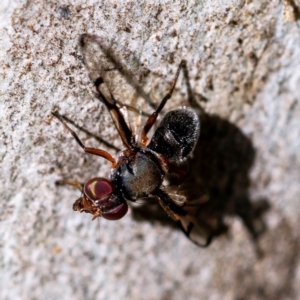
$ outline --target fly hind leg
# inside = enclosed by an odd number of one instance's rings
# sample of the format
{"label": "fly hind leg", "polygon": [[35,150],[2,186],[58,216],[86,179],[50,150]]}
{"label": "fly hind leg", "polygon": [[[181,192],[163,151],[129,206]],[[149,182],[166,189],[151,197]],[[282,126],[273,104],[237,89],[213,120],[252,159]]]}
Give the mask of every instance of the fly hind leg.
{"label": "fly hind leg", "polygon": [[146,146],[148,139],[147,135],[150,130],[154,124],[159,114],[165,105],[167,101],[171,98],[178,78],[183,64],[183,62],[182,60],[178,68],[172,83],[172,85],[170,89],[166,95],[164,97],[156,110],[151,114],[143,128],[141,136],[141,141],[142,145]]}

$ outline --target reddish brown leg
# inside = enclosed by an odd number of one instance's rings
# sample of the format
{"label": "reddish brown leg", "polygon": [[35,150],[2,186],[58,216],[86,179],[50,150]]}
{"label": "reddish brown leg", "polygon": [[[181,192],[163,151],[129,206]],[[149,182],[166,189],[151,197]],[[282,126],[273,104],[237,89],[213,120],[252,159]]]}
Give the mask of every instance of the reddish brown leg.
{"label": "reddish brown leg", "polygon": [[171,87],[168,93],[165,95],[157,109],[151,114],[143,128],[141,136],[141,143],[145,146],[146,146],[148,139],[147,135],[150,130],[154,124],[159,114],[165,105],[168,100],[172,97],[172,94],[176,84],[181,69],[183,65],[183,61],[181,61],[176,73]]}
{"label": "reddish brown leg", "polygon": [[117,105],[117,101],[116,101],[113,96],[111,92],[110,94],[110,98],[108,101],[106,98],[100,90],[100,85],[103,84],[103,80],[100,76],[94,83],[98,92],[98,96],[100,101],[105,104],[110,113],[116,128],[118,131],[123,143],[124,147],[129,148],[131,148],[136,145],[133,137],[132,132],[128,126],[122,114]]}
{"label": "reddish brown leg", "polygon": [[56,117],[64,126],[68,131],[72,134],[76,141],[83,150],[87,153],[102,157],[106,159],[112,163],[113,167],[116,165],[116,161],[109,153],[105,151],[100,149],[94,148],[85,147],[75,132],[71,129],[68,126],[59,114],[58,112],[52,112],[52,115]]}
{"label": "reddish brown leg", "polygon": [[65,116],[60,116],[69,124],[71,124],[78,129],[83,132],[92,137],[102,144],[103,144],[108,147],[118,152],[122,150],[121,149],[108,142],[100,137],[90,132],[86,129],[78,125],[74,122]]}
{"label": "reddish brown leg", "polygon": [[77,187],[82,193],[83,188],[82,184],[78,182],[74,181],[64,180],[59,180],[61,181],[57,181],[57,184],[61,185],[62,184],[66,184],[71,185]]}

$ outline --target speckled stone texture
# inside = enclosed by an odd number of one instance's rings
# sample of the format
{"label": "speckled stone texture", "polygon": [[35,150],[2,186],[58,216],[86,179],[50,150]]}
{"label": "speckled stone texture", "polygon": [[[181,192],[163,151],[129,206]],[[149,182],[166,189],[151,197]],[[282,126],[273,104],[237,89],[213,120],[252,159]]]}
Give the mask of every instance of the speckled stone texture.
{"label": "speckled stone texture", "polygon": [[[299,0],[281,1],[254,0],[168,1],[72,1],[13,0],[0,2],[0,178],[1,200],[0,229],[0,299],[173,299],[220,299],[224,300],[249,299],[300,299],[299,229],[300,207],[300,41]],[[80,126],[120,147],[121,142],[105,108],[94,96],[94,91],[83,63],[79,45],[79,36],[85,32],[99,35],[135,75],[156,102],[167,92],[181,58],[186,58],[191,88],[196,99],[210,115],[237,131],[250,143],[250,162],[230,187],[244,185],[243,195],[248,197],[245,205],[239,200],[240,209],[224,200],[226,211],[224,219],[228,227],[228,233],[216,238],[208,248],[200,249],[187,240],[181,232],[165,223],[152,219],[135,218],[132,210],[118,222],[103,220],[91,221],[91,215],[72,212],[72,204],[80,195],[79,191],[69,186],[56,186],[55,182],[63,178],[83,182],[92,177],[109,175],[110,165],[103,159],[85,154],[59,122],[51,117],[51,110],[56,109]],[[255,217],[258,224],[266,226],[264,233],[253,244],[253,234],[245,216],[250,208],[263,200],[269,209]],[[187,96],[185,81],[181,75],[174,92],[174,96],[164,111],[186,104]],[[117,98],[128,104],[135,98],[133,88],[123,83],[115,91]],[[85,145],[104,148],[115,156],[115,152],[85,133],[76,129]],[[139,98],[137,105],[148,113],[151,107]],[[212,137],[216,146],[223,143],[217,135]],[[230,164],[244,164],[240,156]],[[228,186],[225,175],[218,184]],[[222,162],[222,153],[227,159],[226,146],[218,159]],[[211,170],[210,176],[219,177]],[[257,255],[257,247],[263,255]]]}

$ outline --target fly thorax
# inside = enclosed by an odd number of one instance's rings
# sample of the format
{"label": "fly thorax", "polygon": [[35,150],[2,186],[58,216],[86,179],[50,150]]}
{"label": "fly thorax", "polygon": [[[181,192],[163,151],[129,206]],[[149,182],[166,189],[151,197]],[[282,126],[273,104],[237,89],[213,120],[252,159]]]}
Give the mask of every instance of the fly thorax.
{"label": "fly thorax", "polygon": [[144,197],[148,196],[157,190],[161,185],[164,177],[164,173],[161,168],[154,155],[147,153],[138,152],[130,158],[125,162],[120,164],[118,168],[116,169],[112,175],[112,179],[120,193],[122,193],[127,200],[137,200]]}

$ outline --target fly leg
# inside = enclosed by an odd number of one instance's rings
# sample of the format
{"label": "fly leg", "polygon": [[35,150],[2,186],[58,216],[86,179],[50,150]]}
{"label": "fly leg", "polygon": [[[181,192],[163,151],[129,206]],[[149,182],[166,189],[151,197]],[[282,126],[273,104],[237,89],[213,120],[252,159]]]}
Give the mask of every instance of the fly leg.
{"label": "fly leg", "polygon": [[147,135],[150,130],[154,124],[159,114],[165,105],[167,101],[171,98],[181,69],[183,65],[183,61],[182,60],[179,66],[175,75],[175,77],[172,83],[172,85],[169,91],[164,97],[156,110],[151,114],[143,128],[141,136],[141,141],[142,145],[146,146],[148,139]]}
{"label": "fly leg", "polygon": [[108,142],[100,137],[92,133],[86,129],[81,126],[77,125],[74,121],[70,120],[69,118],[65,116],[61,116],[67,123],[71,124],[75,127],[81,131],[85,133],[89,136],[95,139],[102,144],[103,144],[107,147],[112,149],[118,152],[122,150],[121,149]]}
{"label": "fly leg", "polygon": [[83,189],[83,185],[80,183],[76,181],[62,180],[58,180],[60,181],[56,181],[57,186],[58,185],[62,185],[66,184],[71,185],[77,187],[82,193]]}
{"label": "fly leg", "polygon": [[63,119],[61,115],[57,112],[52,112],[52,115],[56,117],[64,126],[72,135],[75,139],[78,144],[85,152],[93,155],[100,156],[106,159],[112,163],[113,167],[116,165],[116,161],[109,153],[104,150],[99,149],[95,148],[86,147],[81,141],[77,135],[66,123]]}
{"label": "fly leg", "polygon": [[123,144],[125,148],[129,149],[135,146],[135,142],[132,133],[131,129],[128,126],[122,113],[117,105],[117,101],[109,90],[110,95],[110,99],[107,99],[101,91],[100,89],[100,85],[104,83],[102,77],[99,77],[94,83],[98,93],[98,98],[107,108],[113,120],[115,126],[122,140]]}
{"label": "fly leg", "polygon": [[186,63],[186,62],[184,59],[182,66],[183,71],[183,75],[186,85],[188,97],[188,100],[191,107],[195,110],[196,110],[197,114],[202,117],[203,116],[205,115],[205,112],[202,106],[197,101],[195,98],[190,82],[189,74],[188,69]]}

